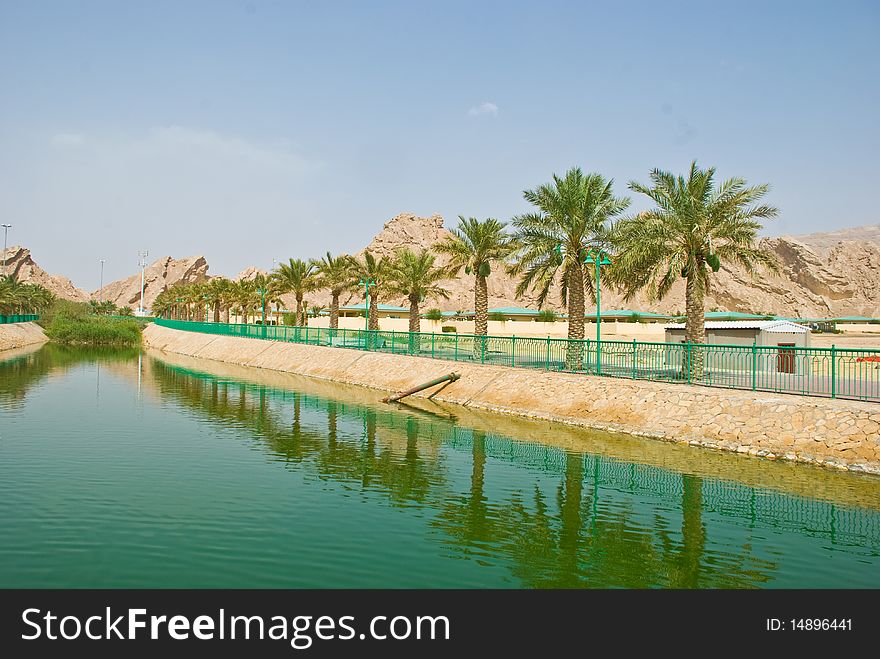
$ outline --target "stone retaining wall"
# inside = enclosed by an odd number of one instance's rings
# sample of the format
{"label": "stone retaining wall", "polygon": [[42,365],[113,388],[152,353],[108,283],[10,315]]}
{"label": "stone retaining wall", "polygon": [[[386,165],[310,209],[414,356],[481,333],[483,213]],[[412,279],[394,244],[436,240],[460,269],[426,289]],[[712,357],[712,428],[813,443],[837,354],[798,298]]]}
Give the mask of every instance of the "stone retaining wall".
{"label": "stone retaining wall", "polygon": [[35,323],[31,322],[24,323],[13,323],[0,325],[0,351],[15,349],[34,344],[42,343],[48,340],[41,327]]}
{"label": "stone retaining wall", "polygon": [[143,333],[146,345],[164,351],[392,391],[401,391],[454,370],[463,376],[437,393],[434,399],[466,406],[587,427],[600,428],[743,453],[880,474],[880,404],[708,388],[656,382],[636,381],[443,361],[426,358],[194,333],[149,325]]}

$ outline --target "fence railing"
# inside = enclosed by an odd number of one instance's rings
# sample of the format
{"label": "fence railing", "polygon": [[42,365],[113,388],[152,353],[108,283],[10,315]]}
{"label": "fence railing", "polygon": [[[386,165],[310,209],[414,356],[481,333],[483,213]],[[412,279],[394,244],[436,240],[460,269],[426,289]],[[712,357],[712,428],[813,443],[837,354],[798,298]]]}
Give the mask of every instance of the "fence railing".
{"label": "fence railing", "polygon": [[155,323],[169,328],[213,334],[338,347],[394,354],[406,354],[454,361],[581,373],[629,379],[674,382],[704,386],[841,398],[880,402],[880,349],[803,348],[783,346],[709,345],[705,344],[576,340],[546,337],[486,336],[452,333],[421,333],[246,324],[234,324],[157,319]]}
{"label": "fence railing", "polygon": [[24,314],[4,315],[0,314],[0,324],[7,324],[29,322],[35,321],[39,319],[39,314]]}

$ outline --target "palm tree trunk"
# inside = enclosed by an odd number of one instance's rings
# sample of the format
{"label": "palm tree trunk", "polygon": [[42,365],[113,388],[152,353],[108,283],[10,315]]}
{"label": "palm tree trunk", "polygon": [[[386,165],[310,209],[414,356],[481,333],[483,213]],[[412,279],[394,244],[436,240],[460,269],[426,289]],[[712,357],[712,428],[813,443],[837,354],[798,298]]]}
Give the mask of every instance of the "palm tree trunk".
{"label": "palm tree trunk", "polygon": [[700,567],[705,549],[706,537],[706,530],[702,520],[702,479],[694,476],[682,475],[682,560],[681,581],[673,586],[679,588],[697,588],[700,584]]}
{"label": "palm tree trunk", "polygon": [[[703,375],[704,354],[702,346],[705,342],[704,301],[704,292],[696,273],[692,273],[687,277],[686,290],[686,324],[685,339],[689,344],[683,354],[683,373],[685,378],[689,374],[691,379],[702,379]],[[694,344],[698,344],[695,348]]]}
{"label": "palm tree trunk", "polygon": [[474,334],[479,338],[475,338],[473,349],[473,357],[474,361],[482,361],[484,356],[487,342],[485,338],[488,333],[488,300],[487,281],[486,277],[477,274],[475,280],[474,297],[475,319],[475,327]]}
{"label": "palm tree trunk", "polygon": [[420,350],[420,323],[419,296],[409,296],[410,305],[409,314],[409,344],[410,352],[414,354],[418,354]]}
{"label": "palm tree trunk", "polygon": [[566,274],[568,278],[568,340],[566,354],[566,370],[581,370],[583,365],[584,313],[584,278],[582,266],[579,262],[573,262],[568,266]]}
{"label": "palm tree trunk", "polygon": [[297,293],[295,297],[296,297],[296,303],[295,320],[296,326],[301,327],[306,325],[303,310],[303,293]]}
{"label": "palm tree trunk", "polygon": [[368,330],[379,331],[378,302],[377,295],[373,293],[370,296],[369,307]]}
{"label": "palm tree trunk", "polygon": [[229,324],[230,320],[230,307],[228,306],[224,306],[223,311],[224,323]]}
{"label": "palm tree trunk", "polygon": [[339,293],[335,291],[331,291],[330,327],[332,329],[338,329],[339,307]]}
{"label": "palm tree trunk", "polygon": [[220,305],[216,303],[215,302],[213,309],[213,322],[218,323],[220,322]]}

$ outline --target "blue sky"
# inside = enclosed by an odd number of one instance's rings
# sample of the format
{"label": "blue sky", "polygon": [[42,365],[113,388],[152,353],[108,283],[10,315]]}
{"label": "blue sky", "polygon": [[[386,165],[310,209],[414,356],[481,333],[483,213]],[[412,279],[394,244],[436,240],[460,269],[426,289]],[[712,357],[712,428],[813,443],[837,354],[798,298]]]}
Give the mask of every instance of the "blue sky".
{"label": "blue sky", "polygon": [[40,264],[90,290],[97,288],[98,259],[107,258],[106,280],[133,273],[141,246],[153,256],[205,254],[215,274],[233,275],[247,265],[270,268],[273,259],[359,249],[398,212],[441,213],[451,226],[459,214],[506,219],[528,208],[520,193],[575,165],[612,177],[621,195],[629,179],[645,180],[651,167],[683,171],[692,159],[717,167],[720,177],[736,175],[773,186],[769,200],[782,211],[767,233],[802,233],[878,222],[875,186],[880,138],[880,2],[604,2],[267,2],[259,1],[98,2],[0,1],[0,220],[14,224],[9,243],[29,246]]}

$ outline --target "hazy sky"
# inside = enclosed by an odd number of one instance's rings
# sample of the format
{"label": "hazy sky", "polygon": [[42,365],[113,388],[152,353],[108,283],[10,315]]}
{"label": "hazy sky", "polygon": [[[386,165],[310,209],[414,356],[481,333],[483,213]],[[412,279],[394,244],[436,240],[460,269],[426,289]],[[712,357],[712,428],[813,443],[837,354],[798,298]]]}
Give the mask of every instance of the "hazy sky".
{"label": "hazy sky", "polygon": [[107,258],[105,280],[133,274],[141,246],[153,256],[205,254],[215,274],[233,275],[245,266],[271,267],[272,259],[359,249],[397,212],[441,213],[450,226],[459,214],[505,219],[528,208],[520,193],[575,165],[613,177],[621,195],[630,179],[645,180],[652,166],[683,171],[694,158],[726,175],[772,184],[770,200],[783,211],[768,233],[801,233],[878,222],[876,180],[880,146],[880,3],[876,2],[515,2],[404,2],[122,1],[0,0],[0,220],[14,224],[9,243],[29,246],[40,265],[90,290],[98,287],[98,259]]}

